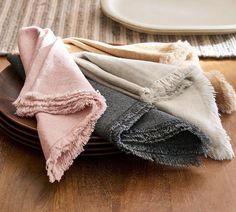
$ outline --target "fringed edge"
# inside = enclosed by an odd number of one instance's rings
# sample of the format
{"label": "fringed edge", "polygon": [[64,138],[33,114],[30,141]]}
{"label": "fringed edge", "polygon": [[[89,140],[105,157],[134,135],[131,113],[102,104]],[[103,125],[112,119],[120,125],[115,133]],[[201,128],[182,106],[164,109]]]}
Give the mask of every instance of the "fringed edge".
{"label": "fringed edge", "polygon": [[46,166],[47,174],[49,177],[49,181],[52,183],[57,180],[57,181],[61,181],[60,180],[66,170],[68,170],[71,165],[73,164],[73,160],[84,150],[83,146],[86,145],[89,139],[91,134],[94,130],[95,125],[98,119],[99,119],[106,109],[105,99],[102,100],[104,101],[100,101],[101,104],[95,112],[94,110],[94,114],[87,124],[85,128],[77,127],[72,130],[67,137],[65,137],[56,142],[51,148],[50,153],[50,155],[46,162]]}
{"label": "fringed edge", "polygon": [[[222,139],[215,139],[209,151],[208,156],[216,160],[222,160],[226,159],[229,160],[234,157],[234,153],[232,147],[230,143],[230,139],[226,132],[221,125],[221,121],[219,117],[218,109],[215,102],[215,91],[209,80],[204,76],[202,71],[196,65],[190,65],[185,68],[179,68],[176,72],[172,73],[165,77],[161,79],[154,82],[153,89],[151,87],[149,92],[147,90],[141,94],[141,99],[146,102],[154,104],[160,101],[167,100],[172,98],[183,93],[187,86],[195,85],[200,92],[202,96],[203,101],[210,114],[212,118],[212,124]],[[183,83],[185,78],[186,80],[187,84]],[[190,82],[191,80],[192,84]],[[180,84],[180,86],[177,85]]]}
{"label": "fringed edge", "polygon": [[[77,91],[69,92],[64,94],[56,95],[45,95],[40,93],[34,92],[29,92],[23,96],[19,96],[13,103],[16,108],[16,115],[20,116],[33,117],[36,113],[40,112],[44,112],[52,114],[62,114],[60,115],[74,113],[78,111],[83,109],[91,104],[91,101],[102,99],[104,99],[102,95],[101,95],[99,91],[87,91],[75,90]],[[83,101],[86,100],[86,102]],[[82,101],[77,101],[80,100]]]}
{"label": "fringed edge", "polygon": [[146,102],[152,103],[156,102],[170,99],[183,93],[186,88],[190,87],[193,83],[192,79],[191,78],[193,66],[188,66],[190,67],[183,68],[179,68],[173,73],[171,73],[164,77],[160,79],[155,81],[151,84],[149,88],[144,89],[142,93],[140,95],[142,100]]}
{"label": "fringed edge", "polygon": [[202,144],[207,147],[207,150],[209,148],[212,143],[209,137],[202,132],[198,127],[186,121],[182,120],[181,120],[176,117],[176,119],[174,120],[164,122],[161,126],[153,126],[152,128],[141,130],[129,130],[129,133],[134,135],[132,136],[128,136],[126,137],[134,138],[136,137],[143,138],[142,140],[145,142],[152,143],[152,141],[147,139],[148,138],[144,138],[146,133],[150,134],[151,132],[155,138],[155,143],[158,139],[158,141],[162,142],[181,132],[186,131],[188,131],[192,133],[197,136],[200,140]]}
{"label": "fringed edge", "polygon": [[[153,127],[147,131],[156,131],[151,133],[153,136],[158,135],[158,137],[152,137],[153,141],[147,141],[146,138],[142,137],[144,132],[132,131],[128,133],[133,133],[136,135],[140,134],[142,136],[138,138],[144,140],[143,145],[158,145],[158,143],[162,143],[166,146],[164,147],[159,146],[157,153],[153,147],[150,151],[143,151],[139,149],[134,148],[130,149],[128,144],[120,143],[122,147],[127,149],[128,152],[143,158],[149,160],[157,162],[161,164],[175,166],[188,166],[192,165],[196,166],[200,165],[199,155],[206,155],[208,151],[211,144],[209,138],[202,133],[197,127],[193,127],[193,125],[189,124],[188,124],[178,120],[164,123],[162,127]],[[169,143],[166,143],[168,139],[184,131],[188,131],[192,133],[199,138],[199,143],[197,146],[196,143],[192,144],[193,148],[192,150],[183,150],[183,146],[178,149],[178,145]],[[135,146],[134,141],[133,142],[133,146]],[[132,137],[131,135],[127,137]]]}
{"label": "fringed edge", "polygon": [[[126,111],[119,119],[114,122],[108,127],[109,131],[105,133],[110,135],[109,140],[114,142],[121,150],[129,154],[135,155],[147,160],[154,161],[161,164],[176,166],[186,166],[193,165],[197,166],[200,165],[199,155],[205,155],[207,152],[211,143],[208,137],[201,133],[199,129],[190,124],[185,123],[178,120],[170,122],[165,122],[165,124],[161,127],[154,126],[154,127],[144,130],[135,130],[129,131],[130,127],[139,119],[152,108],[150,105],[139,102],[132,106],[132,108]],[[167,148],[163,149],[159,146],[158,150],[161,152],[155,152],[154,153],[155,149],[150,150],[150,153],[147,149],[144,153],[144,151],[135,148],[135,143],[134,137],[136,137],[141,138],[143,142],[138,142],[139,145],[154,145],[154,140],[156,144],[162,142],[167,139],[185,130],[188,130],[198,137],[200,141],[198,148],[188,152],[184,154],[183,151],[177,149],[173,149],[167,154]],[[156,131],[151,133],[156,137],[151,141],[146,141],[148,140],[142,136],[149,131]],[[123,133],[127,135],[126,137],[126,141],[130,140],[130,143],[134,143],[130,149],[130,145],[121,141],[121,136]],[[133,137],[126,134],[126,133],[136,135]]]}
{"label": "fringed edge", "polygon": [[161,55],[159,63],[169,64],[176,65],[180,65],[186,62],[196,62],[199,60],[197,55],[195,51],[187,41],[183,41],[185,42],[178,40],[180,41],[174,42],[176,43],[171,43],[166,47],[164,48],[168,50],[164,53],[166,54]]}
{"label": "fringed edge", "polygon": [[[220,93],[216,93],[216,102],[220,112],[224,113],[229,114],[236,110],[236,94],[234,89],[231,84],[227,81],[222,73],[218,71],[214,70],[213,71],[207,72],[206,75],[208,77],[211,79],[213,78],[218,82],[216,82],[217,84],[215,88],[214,83],[212,84],[216,91],[220,89]],[[219,86],[217,89],[217,85]]]}
{"label": "fringed edge", "polygon": [[218,112],[218,109],[215,100],[215,96],[216,94],[214,89],[212,85],[205,75],[203,75],[202,71],[201,71],[197,69],[193,69],[193,77],[195,82],[194,84],[200,92],[204,103],[212,118],[212,124],[215,128],[217,133],[219,134],[221,138],[218,138],[216,142],[216,140],[212,140],[212,144],[208,153],[208,156],[216,160],[226,160],[224,159],[230,160],[235,157],[230,141],[230,137],[228,136],[221,123],[220,116]]}

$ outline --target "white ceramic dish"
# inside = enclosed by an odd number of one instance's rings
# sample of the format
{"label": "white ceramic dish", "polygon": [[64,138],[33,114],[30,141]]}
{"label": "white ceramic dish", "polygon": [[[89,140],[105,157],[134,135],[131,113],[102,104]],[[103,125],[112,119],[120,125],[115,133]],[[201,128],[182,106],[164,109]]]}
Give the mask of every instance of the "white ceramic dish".
{"label": "white ceramic dish", "polygon": [[161,33],[174,34],[178,33],[185,34],[219,34],[236,32],[236,0],[101,0],[101,7],[104,13],[112,19],[123,24],[127,27],[137,31],[152,33]]}

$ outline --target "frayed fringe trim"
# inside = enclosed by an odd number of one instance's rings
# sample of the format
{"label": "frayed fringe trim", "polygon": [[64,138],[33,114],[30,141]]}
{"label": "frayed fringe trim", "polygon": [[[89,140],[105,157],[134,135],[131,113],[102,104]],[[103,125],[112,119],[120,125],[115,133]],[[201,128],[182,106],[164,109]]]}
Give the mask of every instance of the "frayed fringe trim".
{"label": "frayed fringe trim", "polygon": [[214,70],[213,71],[207,72],[206,75],[211,82],[217,93],[216,94],[216,102],[220,112],[229,114],[236,110],[236,94],[234,89],[230,83],[228,82],[227,81],[222,73],[218,71]]}
{"label": "frayed fringe trim", "polygon": [[166,76],[158,80],[154,81],[150,87],[151,88],[145,88],[141,94],[141,99],[146,102],[152,103],[156,102],[170,99],[183,93],[186,88],[190,87],[193,83],[192,79],[191,78],[193,66],[190,66],[186,68],[179,68],[173,73],[169,74]]}
{"label": "frayed fringe trim", "polygon": [[180,65],[187,61],[194,62],[198,61],[198,57],[195,51],[187,41],[182,42],[182,41],[179,40],[179,41],[175,43],[170,43],[166,48],[165,46],[166,52],[162,54],[164,55],[160,55],[160,59],[159,61],[160,63],[176,65]]}
{"label": "frayed fringe trim", "polygon": [[[234,153],[232,147],[230,143],[230,139],[226,132],[222,127],[220,117],[219,119],[218,109],[215,102],[215,91],[210,82],[202,73],[197,66],[191,65],[186,68],[179,69],[174,73],[170,74],[162,79],[154,82],[154,88],[149,90],[147,89],[142,93],[141,97],[143,101],[158,105],[158,101],[167,100],[183,93],[187,86],[191,86],[189,82],[191,81],[197,88],[200,92],[204,103],[211,117],[213,127],[214,127],[216,132],[219,134],[219,138],[212,140],[212,145],[207,155],[216,160],[232,159],[234,157]],[[183,83],[186,78],[187,84]],[[179,83],[182,86],[178,86]],[[176,91],[173,90],[176,89]]]}
{"label": "frayed fringe trim", "polygon": [[[219,115],[217,106],[215,100],[215,96],[216,94],[214,89],[212,85],[208,79],[204,76],[202,72],[195,69],[193,75],[193,77],[195,82],[194,84],[200,92],[204,103],[206,108],[209,112],[211,119],[212,127],[214,127],[219,136],[218,137],[216,141],[216,139],[212,140],[212,144],[207,155],[213,159],[218,160],[225,160],[223,159],[231,160],[235,156],[230,142],[230,138],[227,134],[222,125],[221,122]],[[209,137],[211,138],[210,134]]]}
{"label": "frayed fringe trim", "polygon": [[190,132],[194,135],[198,137],[202,144],[208,150],[212,143],[207,135],[204,134],[199,128],[192,124],[182,120],[177,119],[175,120],[167,121],[161,124],[163,125],[159,126],[154,126],[150,128],[141,130],[129,130],[129,133],[124,133],[126,134],[122,136],[127,140],[125,141],[133,141],[137,139],[139,143],[147,143],[151,144],[154,142],[164,142],[174,136],[181,132],[185,131],[189,131]]}
{"label": "frayed fringe trim", "polygon": [[50,151],[50,155],[46,162],[46,166],[47,174],[49,176],[49,180],[52,184],[55,180],[60,181],[61,178],[66,170],[70,169],[69,168],[72,164],[74,159],[83,151],[84,151],[83,146],[86,145],[89,139],[91,134],[94,130],[95,125],[97,121],[101,116],[104,112],[106,108],[106,106],[105,102],[101,102],[101,106],[94,112],[94,114],[87,124],[85,128],[75,128],[68,136],[63,138],[56,142],[54,146],[53,145]]}
{"label": "frayed fringe trim", "polygon": [[[216,146],[212,145],[209,150],[207,155],[211,158],[215,160],[232,160],[235,156],[231,145],[229,141],[224,141],[226,142],[219,144],[221,145]],[[227,134],[226,135],[227,137]]]}
{"label": "frayed fringe trim", "polygon": [[[206,155],[208,151],[211,144],[209,138],[204,135],[199,129],[190,124],[184,123],[178,120],[175,121],[167,122],[161,127],[152,128],[147,130],[151,140],[146,140],[147,135],[143,136],[144,132],[132,131],[128,132],[132,134],[134,133],[139,141],[132,138],[133,140],[131,147],[128,141],[126,137],[122,143],[120,138],[119,146],[123,151],[128,152],[148,160],[154,161],[161,164],[173,166],[188,166],[192,165],[196,166],[200,165],[199,156],[202,155]],[[168,139],[174,136],[183,131],[188,131],[192,133],[199,138],[199,142],[191,143],[183,145],[182,146],[168,141]],[[193,148],[189,149],[188,145],[189,145]],[[128,137],[132,137],[132,135],[128,135]],[[136,145],[137,148],[132,148]],[[142,149],[142,144],[143,146],[144,149]],[[150,130],[153,132],[148,132]],[[155,136],[159,134],[159,136]]]}
{"label": "frayed fringe trim", "polygon": [[94,101],[105,101],[104,97],[97,91],[84,91],[78,90],[73,92],[60,95],[55,95],[53,96],[49,95],[45,95],[38,93],[34,92],[30,92],[23,96],[18,97],[16,101],[12,103],[16,108],[16,114],[19,116],[25,116],[30,117],[34,116],[37,112],[44,112],[52,114],[67,114],[74,113],[85,108],[87,106],[92,105]]}
{"label": "frayed fringe trim", "polygon": [[97,91],[81,91],[80,90],[60,95],[56,95],[52,96],[48,95],[43,95],[39,93],[30,92],[23,96],[18,98],[13,104],[15,105],[17,109],[16,114],[20,116],[32,116],[39,112],[44,112],[52,114],[69,114],[77,112],[83,110],[87,106],[91,107],[95,107],[87,124],[85,127],[78,127],[74,128],[71,132],[61,139],[55,143],[55,145],[51,147],[50,155],[46,163],[46,167],[50,182],[54,182],[55,180],[60,181],[60,180],[64,173],[72,164],[74,159],[84,150],[83,147],[88,141],[92,132],[93,132],[96,122],[104,112],[106,108],[105,98]]}
{"label": "frayed fringe trim", "polygon": [[[165,122],[162,126],[155,126],[151,128],[143,130],[129,130],[132,125],[140,118],[151,109],[152,109],[151,105],[146,104],[139,102],[134,105],[121,117],[109,126],[109,130],[105,133],[110,135],[109,140],[114,142],[122,151],[138,156],[144,159],[157,162],[157,163],[174,166],[185,166],[194,165],[198,166],[200,163],[198,158],[200,154],[201,155],[206,154],[211,143],[208,137],[207,137],[197,128],[193,127],[193,125],[182,122],[179,120],[169,122]],[[187,130],[191,132],[199,138],[199,142],[198,145],[192,145],[193,149],[184,150],[184,147],[179,146],[174,143],[168,143],[167,140],[171,137],[185,130]],[[161,142],[164,142],[165,146],[162,146]],[[144,135],[148,133],[148,136]],[[187,143],[185,147],[187,148]],[[156,148],[154,147],[156,144]],[[176,148],[179,147],[180,149]]]}

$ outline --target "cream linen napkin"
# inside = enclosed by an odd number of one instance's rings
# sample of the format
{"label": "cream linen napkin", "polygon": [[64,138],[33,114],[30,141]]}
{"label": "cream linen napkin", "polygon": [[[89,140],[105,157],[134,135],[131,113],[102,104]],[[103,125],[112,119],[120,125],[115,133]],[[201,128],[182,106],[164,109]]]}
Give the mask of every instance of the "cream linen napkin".
{"label": "cream linen napkin", "polygon": [[[87,51],[102,54],[115,56],[124,58],[150,61],[167,64],[173,64],[178,65],[189,64],[193,63],[200,67],[199,59],[195,51],[188,42],[184,42],[180,41],[172,43],[143,43],[127,45],[117,46],[107,44],[102,42],[80,38],[72,37],[70,38],[66,38],[62,41],[64,41],[65,45],[70,52]],[[231,113],[236,110],[236,95],[235,91],[231,85],[219,71],[211,71],[209,72],[204,72],[205,76],[209,79],[216,92],[216,102],[218,106],[219,111],[223,113]]]}

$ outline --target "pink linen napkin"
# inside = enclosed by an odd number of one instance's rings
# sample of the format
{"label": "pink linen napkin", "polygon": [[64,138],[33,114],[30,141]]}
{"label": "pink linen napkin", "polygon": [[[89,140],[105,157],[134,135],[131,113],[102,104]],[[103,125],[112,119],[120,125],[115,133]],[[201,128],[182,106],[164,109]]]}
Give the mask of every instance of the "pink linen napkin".
{"label": "pink linen napkin", "polygon": [[27,27],[20,30],[18,36],[18,43],[20,55],[26,74],[26,81],[16,101],[13,103],[16,107],[16,114],[20,116],[36,116],[37,122],[37,127],[41,144],[46,160],[46,167],[50,182],[59,181],[64,173],[70,166],[75,158],[84,150],[83,147],[88,141],[93,130],[96,122],[106,109],[106,105],[104,97],[98,92],[94,90],[75,63],[70,55],[65,48],[61,39],[55,36],[50,29],[42,29],[38,27]]}

